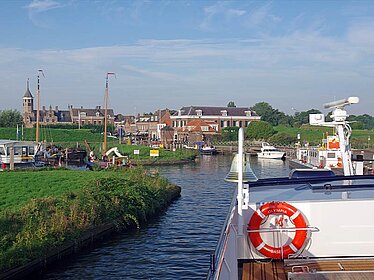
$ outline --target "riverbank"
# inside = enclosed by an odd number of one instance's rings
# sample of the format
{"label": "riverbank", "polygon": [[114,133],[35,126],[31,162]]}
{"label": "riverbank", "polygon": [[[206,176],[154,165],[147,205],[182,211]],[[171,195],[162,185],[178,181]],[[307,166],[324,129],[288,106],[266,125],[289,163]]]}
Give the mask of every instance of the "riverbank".
{"label": "riverbank", "polygon": [[25,171],[9,172],[0,173],[0,197],[4,197],[0,207],[0,278],[15,278],[19,272],[21,277],[53,260],[58,260],[62,255],[73,253],[82,246],[98,238],[103,234],[107,234],[116,230],[126,230],[130,228],[138,227],[166,207],[180,195],[181,189],[171,184],[157,174],[147,176],[145,170],[140,168],[102,171],[94,172],[62,170],[29,172]]}

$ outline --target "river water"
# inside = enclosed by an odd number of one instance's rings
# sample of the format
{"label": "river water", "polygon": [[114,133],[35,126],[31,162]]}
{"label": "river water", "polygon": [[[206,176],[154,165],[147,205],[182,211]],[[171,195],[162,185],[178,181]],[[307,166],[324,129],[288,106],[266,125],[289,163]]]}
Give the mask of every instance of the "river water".
{"label": "river water", "polygon": [[[230,169],[232,156],[202,156],[197,163],[190,164],[158,167],[153,170],[165,176],[173,183],[182,187],[181,197],[170,206],[165,213],[160,213],[159,217],[153,220],[145,227],[135,232],[118,234],[107,240],[95,244],[95,248],[86,249],[63,263],[55,266],[42,274],[39,279],[174,279],[205,279],[208,270],[210,254],[214,252],[232,197],[236,183],[227,183],[223,180]],[[279,160],[271,160],[251,158],[251,166],[258,178],[287,176],[289,172],[288,164]]]}

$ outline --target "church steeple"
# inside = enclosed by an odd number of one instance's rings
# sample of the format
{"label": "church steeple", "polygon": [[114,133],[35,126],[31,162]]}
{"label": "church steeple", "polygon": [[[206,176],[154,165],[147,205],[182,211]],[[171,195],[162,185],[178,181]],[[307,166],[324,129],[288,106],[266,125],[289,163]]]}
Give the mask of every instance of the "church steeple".
{"label": "church steeple", "polygon": [[29,86],[29,79],[27,79],[27,88],[25,93],[23,97],[23,109],[24,117],[29,116],[31,115],[34,109],[33,104],[34,106],[33,102],[34,98],[30,91]]}
{"label": "church steeple", "polygon": [[24,98],[33,98],[33,97],[29,89],[29,77],[27,80],[27,87],[26,91],[24,95]]}

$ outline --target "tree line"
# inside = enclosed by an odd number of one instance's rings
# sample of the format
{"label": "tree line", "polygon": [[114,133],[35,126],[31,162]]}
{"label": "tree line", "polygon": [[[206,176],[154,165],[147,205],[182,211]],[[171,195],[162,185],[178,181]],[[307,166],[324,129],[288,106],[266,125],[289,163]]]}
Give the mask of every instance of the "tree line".
{"label": "tree line", "polygon": [[[273,126],[283,125],[293,127],[299,127],[304,124],[309,124],[309,114],[319,114],[322,112],[316,109],[311,109],[306,111],[296,112],[294,116],[285,114],[285,113],[273,108],[271,105],[265,102],[260,102],[251,107],[250,109],[256,112],[260,117],[261,115],[261,120],[269,123]],[[374,117],[367,114],[362,115],[351,115],[348,117],[348,121],[352,121],[351,125],[353,129],[367,129],[369,130],[374,128]],[[326,121],[331,121],[331,111],[326,117]]]}
{"label": "tree line", "polygon": [[[269,103],[265,102],[259,102],[250,108],[251,110],[256,112],[260,117],[261,115],[261,120],[271,124],[273,126],[283,125],[293,127],[299,127],[304,124],[309,124],[309,114],[321,113],[322,112],[316,109],[312,109],[305,111],[297,112],[292,116],[273,108]],[[22,114],[16,110],[4,110],[0,112],[0,127],[15,127],[22,124],[23,120]],[[369,130],[374,128],[374,117],[365,113],[364,115],[349,115],[348,120],[352,122],[351,125],[353,129],[367,129]],[[234,101],[230,101],[227,107],[235,107]],[[331,111],[326,117],[327,120],[330,121]],[[62,124],[57,124],[55,125],[59,126]]]}

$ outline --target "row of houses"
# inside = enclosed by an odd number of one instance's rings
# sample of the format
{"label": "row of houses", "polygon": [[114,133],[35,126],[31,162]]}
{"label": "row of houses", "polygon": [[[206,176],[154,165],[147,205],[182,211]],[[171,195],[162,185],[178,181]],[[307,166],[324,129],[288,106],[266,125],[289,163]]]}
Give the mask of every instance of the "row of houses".
{"label": "row of houses", "polygon": [[[174,110],[166,109],[147,114],[132,116],[115,115],[113,109],[107,109],[107,118],[108,124],[113,124],[124,136],[131,137],[139,141],[158,141],[167,147],[175,143],[181,143],[190,144],[202,141],[208,142],[215,135],[220,134],[221,130],[226,127],[247,127],[250,122],[260,120],[260,116],[246,107],[223,107],[201,106],[189,106]],[[42,107],[39,111],[39,121],[42,125],[59,124],[74,124],[83,125],[87,124],[100,125],[104,124],[104,117],[105,113],[104,109],[99,106],[95,108],[74,107],[70,104],[66,110],[60,110],[57,106],[53,108],[50,105],[49,108]],[[37,112],[34,108],[34,98],[27,83],[27,88],[23,98],[23,113],[24,123],[26,127],[31,127],[36,123]]]}

